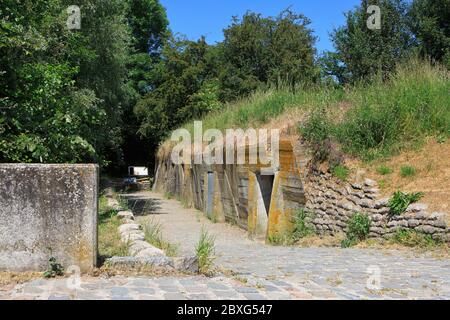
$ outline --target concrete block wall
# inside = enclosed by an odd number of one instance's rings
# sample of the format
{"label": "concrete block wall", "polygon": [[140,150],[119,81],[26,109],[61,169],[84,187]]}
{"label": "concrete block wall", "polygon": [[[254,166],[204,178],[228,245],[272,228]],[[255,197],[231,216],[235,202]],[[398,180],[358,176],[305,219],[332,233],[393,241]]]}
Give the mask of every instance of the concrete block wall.
{"label": "concrete block wall", "polygon": [[0,270],[19,271],[41,271],[47,269],[49,259],[53,257],[66,268],[72,265],[78,266],[82,272],[89,272],[96,266],[97,256],[97,206],[98,184],[98,165],[11,164],[0,164]]}

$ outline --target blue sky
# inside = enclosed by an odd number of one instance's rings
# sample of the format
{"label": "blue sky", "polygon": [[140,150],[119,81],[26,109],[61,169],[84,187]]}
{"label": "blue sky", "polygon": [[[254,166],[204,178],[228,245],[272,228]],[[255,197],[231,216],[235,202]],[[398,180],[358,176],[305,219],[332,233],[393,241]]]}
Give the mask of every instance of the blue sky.
{"label": "blue sky", "polygon": [[167,10],[171,30],[175,33],[179,33],[184,35],[191,40],[197,40],[201,35],[205,35],[208,43],[212,44],[223,39],[223,35],[222,30],[230,24],[232,15],[242,16],[248,10],[260,13],[266,16],[275,16],[284,9],[290,7],[296,12],[303,13],[312,20],[312,28],[318,38],[317,47],[320,53],[323,50],[332,50],[333,46],[329,39],[329,34],[334,28],[344,24],[344,13],[360,3],[360,0],[188,0],[160,0],[163,5]]}

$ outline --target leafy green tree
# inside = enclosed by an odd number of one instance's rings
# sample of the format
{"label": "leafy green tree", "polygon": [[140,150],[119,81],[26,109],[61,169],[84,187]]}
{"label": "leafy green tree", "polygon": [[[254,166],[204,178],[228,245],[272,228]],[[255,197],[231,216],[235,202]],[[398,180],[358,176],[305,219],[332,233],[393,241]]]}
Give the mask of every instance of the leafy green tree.
{"label": "leafy green tree", "polygon": [[[369,78],[380,72],[387,76],[393,70],[398,62],[408,55],[413,44],[413,39],[407,25],[406,13],[408,7],[404,0],[362,0],[360,6],[351,11],[346,14],[346,24],[339,28],[335,29],[331,36],[336,50],[337,56],[328,56],[328,68],[327,72],[332,73],[340,80],[354,82]],[[381,27],[379,30],[375,29],[368,29],[367,22],[371,14],[367,13],[368,5],[376,5],[380,7],[381,11]]]}
{"label": "leafy green tree", "polygon": [[195,42],[171,37],[163,49],[161,60],[153,69],[153,89],[142,99],[138,102],[135,108],[136,114],[141,121],[140,134],[149,137],[153,137],[155,145],[172,129],[194,117],[200,116],[216,105],[217,86],[212,81],[212,73],[208,67],[208,53],[209,47],[203,38]]}
{"label": "leafy green tree", "polygon": [[2,133],[0,140],[0,161],[19,162],[74,162],[97,161],[104,164],[110,161],[117,161],[118,157],[111,155],[115,152],[120,155],[120,121],[121,107],[127,97],[126,78],[127,72],[125,63],[127,58],[129,31],[124,19],[124,6],[122,1],[82,0],[78,1],[82,14],[82,30],[71,31],[66,28],[67,11],[70,1],[56,0],[28,0],[20,1],[4,0],[0,9],[0,63],[2,76],[0,80],[0,121]]}
{"label": "leafy green tree", "polygon": [[422,54],[431,57],[433,60],[442,62],[450,68],[450,1],[446,0],[414,0],[409,13],[411,28],[418,40]]}
{"label": "leafy green tree", "polygon": [[314,47],[315,39],[309,26],[310,20],[301,14],[296,14],[289,10],[285,10],[276,17],[263,17],[259,14],[248,12],[240,19],[234,16],[230,27],[224,30],[225,41],[221,44],[223,65],[220,70],[221,90],[221,100],[231,100],[250,93],[258,87],[270,84],[280,85],[285,84],[293,86],[302,82],[309,82],[314,79],[315,75],[314,59],[315,51]]}

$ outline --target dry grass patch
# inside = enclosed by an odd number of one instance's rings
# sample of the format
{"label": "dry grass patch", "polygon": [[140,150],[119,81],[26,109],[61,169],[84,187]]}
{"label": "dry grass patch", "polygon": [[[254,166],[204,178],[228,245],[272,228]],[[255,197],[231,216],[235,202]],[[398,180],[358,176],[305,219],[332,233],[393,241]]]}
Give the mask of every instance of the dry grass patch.
{"label": "dry grass patch", "polygon": [[35,279],[42,278],[42,272],[0,272],[0,287],[4,287],[5,286],[21,284]]}
{"label": "dry grass patch", "polygon": [[[388,197],[397,190],[410,193],[419,192],[424,192],[424,196],[420,201],[428,204],[430,213],[434,211],[443,212],[447,212],[447,223],[450,223],[450,140],[440,144],[433,138],[429,138],[423,146],[394,156],[387,160],[381,160],[366,164],[358,161],[353,161],[352,167],[361,168],[365,168],[368,177],[375,180],[379,183],[381,191],[384,196]],[[407,165],[416,168],[416,174],[408,177],[402,177],[401,168]],[[383,166],[391,169],[392,173],[384,174],[378,169]]]}

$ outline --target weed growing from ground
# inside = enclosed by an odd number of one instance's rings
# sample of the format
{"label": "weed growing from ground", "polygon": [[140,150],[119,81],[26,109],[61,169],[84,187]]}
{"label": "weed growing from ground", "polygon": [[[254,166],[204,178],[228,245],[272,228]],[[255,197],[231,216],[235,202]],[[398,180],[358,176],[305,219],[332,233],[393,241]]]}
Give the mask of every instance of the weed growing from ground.
{"label": "weed growing from ground", "polygon": [[165,241],[162,235],[162,226],[161,224],[151,220],[149,220],[144,224],[144,228],[145,240],[149,243],[165,252],[167,256],[176,256],[178,252],[178,246]]}
{"label": "weed growing from ground", "polygon": [[399,215],[406,211],[406,210],[410,204],[418,201],[422,198],[424,194],[421,192],[408,194],[400,191],[398,191],[394,193],[394,195],[389,199],[388,206],[389,206],[391,215]]}
{"label": "weed growing from ground", "polygon": [[215,237],[211,235],[203,228],[202,228],[199,240],[196,246],[195,250],[198,260],[200,273],[206,274],[210,274],[215,258]]}
{"label": "weed growing from ground", "polygon": [[361,241],[365,240],[368,236],[370,231],[371,221],[367,214],[360,213],[356,213],[347,221],[347,230],[346,239],[342,240],[341,247],[345,248],[350,247],[356,244]]}
{"label": "weed growing from ground", "polygon": [[414,167],[407,165],[401,167],[400,172],[402,177],[410,177],[415,175],[416,173],[416,169]]}
{"label": "weed growing from ground", "polygon": [[49,260],[49,269],[44,272],[43,275],[46,278],[53,278],[57,276],[63,276],[64,274],[64,270],[63,266],[59,263],[57,262],[56,258],[52,257]]}
{"label": "weed growing from ground", "polygon": [[392,169],[386,166],[382,165],[383,166],[379,166],[376,171],[378,171],[376,172],[382,175],[387,175],[392,173],[393,171]]}

